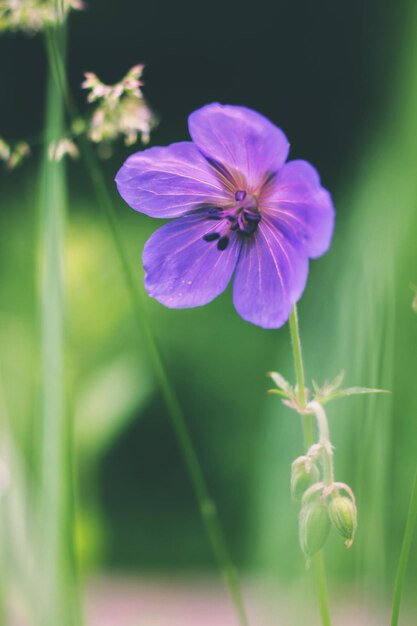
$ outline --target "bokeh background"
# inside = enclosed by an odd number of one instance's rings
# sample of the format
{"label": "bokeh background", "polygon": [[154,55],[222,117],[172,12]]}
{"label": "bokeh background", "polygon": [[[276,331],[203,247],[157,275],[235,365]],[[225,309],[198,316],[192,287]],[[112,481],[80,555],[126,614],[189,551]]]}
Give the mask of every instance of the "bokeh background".
{"label": "bokeh background", "polygon": [[[354,0],[348,3],[260,0],[255,4],[218,1],[133,3],[126,0],[90,0],[85,11],[71,16],[68,45],[68,77],[81,109],[87,111],[80,85],[85,70],[94,71],[107,83],[117,82],[132,64],[146,63],[144,94],[160,120],[150,145],[187,140],[187,115],[209,101],[246,105],[262,112],[285,131],[291,143],[291,158],[305,158],[317,167],[338,208],[334,245],[325,258],[312,262],[309,282],[299,310],[308,380],[325,381],[345,369],[347,384],[389,388],[391,396],[346,399],[329,407],[337,477],[351,485],[358,496],[359,528],[355,545],[348,553],[334,536],[326,549],[331,591],[340,599],[347,593],[366,604],[390,598],[417,457],[417,320],[410,283],[417,283],[417,14],[412,1]],[[185,466],[140,332],[136,327],[114,246],[83,162],[68,162],[68,225],[66,243],[66,380],[68,408],[76,423],[77,544],[84,575],[131,573],[147,578],[205,572],[217,576],[216,565],[203,527]],[[234,311],[229,291],[202,309],[171,311],[146,298],[146,307],[219,513],[233,559],[246,578],[270,577],[278,589],[306,589],[304,561],[297,544],[297,506],[291,502],[288,488],[291,461],[303,451],[301,425],[291,412],[265,392],[271,385],[264,373],[275,368],[291,379],[292,369],[288,328],[268,332],[242,321]],[[35,478],[39,444],[38,412],[43,383],[39,371],[39,176],[47,73],[43,38],[6,33],[0,37],[0,134],[9,140],[29,139],[34,155],[19,171],[0,174],[0,363],[5,419],[24,477]],[[113,182],[115,173],[131,150],[121,146],[102,165],[138,284],[142,285],[141,249],[157,223],[130,210],[117,195]],[[408,571],[406,603],[412,610],[417,573],[416,543]]]}

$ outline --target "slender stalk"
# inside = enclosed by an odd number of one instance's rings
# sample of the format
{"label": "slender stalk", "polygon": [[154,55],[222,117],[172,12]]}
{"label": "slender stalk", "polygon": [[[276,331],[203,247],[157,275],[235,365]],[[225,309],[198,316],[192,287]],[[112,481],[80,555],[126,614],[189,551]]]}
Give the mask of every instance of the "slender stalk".
{"label": "slender stalk", "polygon": [[142,302],[142,298],[124,249],[122,237],[118,227],[111,202],[101,177],[101,172],[92,157],[90,148],[87,144],[84,155],[91,174],[94,186],[101,205],[105,212],[113,239],[120,261],[126,285],[131,298],[140,332],[144,338],[147,349],[166,405],[173,424],[174,430],[188,470],[205,527],[225,582],[236,609],[241,625],[248,626],[249,622],[244,606],[237,574],[228,551],[215,504],[210,496],[204,475],[188,430],[183,413],[175,392],[169,380],[163,360]]}
{"label": "slender stalk", "polygon": [[[145,342],[174,430],[181,451],[188,471],[206,531],[226,585],[235,608],[241,626],[249,626],[249,622],[244,604],[237,573],[230,556],[219,520],[215,504],[210,496],[205,478],[186,424],[182,410],[173,387],[170,382],[166,369],[144,306],[142,294],[126,253],[122,235],[107,186],[94,153],[86,138],[80,137],[82,154],[87,166],[95,192],[105,216],[121,266],[124,279],[132,304],[137,324]],[[59,78],[69,114],[72,120],[77,119],[77,112],[69,91],[62,59],[53,39],[52,38],[48,52],[56,74]]]}
{"label": "slender stalk", "polygon": [[[293,353],[293,357],[296,376],[298,397],[299,403],[302,410],[306,407],[307,397],[305,386],[305,381],[302,351],[299,327],[297,306],[294,304],[290,317],[289,322]],[[314,426],[312,414],[307,414],[303,416],[303,424],[305,444],[307,450],[314,442]]]}
{"label": "slender stalk", "polygon": [[316,418],[319,435],[319,441],[322,447],[321,458],[322,456],[323,477],[323,481],[326,486],[331,486],[334,481],[333,452],[329,436],[329,431],[327,417],[323,407],[318,401],[313,401],[309,403],[309,408],[314,411]]}
{"label": "slender stalk", "polygon": [[84,155],[92,177],[96,192],[105,211],[112,236],[121,263],[126,285],[131,297],[140,331],[144,337],[147,349],[159,383],[163,397],[172,421],[175,433],[191,479],[204,524],[224,579],[233,601],[242,626],[249,624],[244,606],[237,575],[229,554],[218,517],[216,507],[209,494],[205,478],[187,427],[183,413],[174,390],[169,380],[163,360],[142,302],[142,298],[125,252],[122,239],[113,210],[112,205],[105,188],[101,181],[101,172],[92,158],[90,147],[88,145]]}
{"label": "slender stalk", "polygon": [[[305,386],[304,368],[302,354],[301,341],[299,329],[297,305],[293,306],[289,321],[294,363],[297,384],[298,398],[301,409],[305,409],[307,396]],[[315,568],[315,573],[316,583],[322,626],[331,626],[331,622],[328,599],[325,569],[324,561],[322,551],[321,551],[313,557]],[[303,425],[305,445],[307,450],[314,442],[314,438],[313,419],[311,414],[303,416]]]}
{"label": "slender stalk", "polygon": [[401,600],[407,566],[409,558],[413,535],[415,530],[417,519],[417,470],[416,472],[413,484],[407,519],[400,556],[396,576],[391,622],[391,626],[397,626],[399,618]]}
{"label": "slender stalk", "polygon": [[314,556],[314,563],[317,589],[319,604],[321,619],[323,626],[331,626],[331,619],[328,600],[328,594],[326,580],[326,576],[324,560],[322,550]]}
{"label": "slender stalk", "polygon": [[303,363],[301,342],[299,330],[298,313],[297,306],[294,304],[290,317],[290,330],[292,343],[294,364],[295,367],[298,396],[301,405],[304,409],[306,404],[305,381],[304,368]]}
{"label": "slender stalk", "polygon": [[[41,622],[43,626],[73,626],[80,623],[80,614],[75,572],[75,557],[72,519],[73,503],[72,433],[65,405],[64,339],[65,291],[63,283],[66,215],[65,210],[66,195],[65,172],[62,163],[50,162],[48,158],[48,145],[62,137],[64,130],[64,105],[60,88],[52,71],[49,77],[45,136],[46,144],[43,160],[40,206],[41,345],[42,359],[41,430],[41,500],[40,519],[42,539],[41,571],[43,575],[45,594],[40,600]],[[54,27],[53,33],[63,57],[65,51],[65,29],[60,27]],[[52,36],[52,30],[47,32],[47,37]]]}
{"label": "slender stalk", "polygon": [[[4,567],[6,560],[3,556],[2,562],[0,566],[0,626],[7,626],[7,622],[8,618],[7,613],[7,586],[5,572],[6,568]],[[6,537],[4,530],[4,522],[2,518],[0,521],[0,545],[1,551],[4,556],[5,552],[5,546],[4,542]]]}

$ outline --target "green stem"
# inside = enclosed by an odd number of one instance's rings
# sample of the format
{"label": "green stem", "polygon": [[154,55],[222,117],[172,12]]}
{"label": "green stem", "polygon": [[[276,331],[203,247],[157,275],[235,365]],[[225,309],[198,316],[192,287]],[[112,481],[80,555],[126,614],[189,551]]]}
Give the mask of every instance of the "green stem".
{"label": "green stem", "polygon": [[319,441],[322,449],[321,453],[323,473],[323,481],[326,486],[331,486],[334,481],[333,453],[329,435],[329,431],[327,417],[323,406],[315,400],[309,403],[309,406],[315,414],[319,433]]}
{"label": "green stem", "polygon": [[399,618],[401,599],[404,583],[407,565],[409,558],[412,541],[413,536],[417,520],[417,470],[416,472],[413,484],[407,520],[403,540],[396,576],[391,622],[391,626],[397,626]]}
{"label": "green stem", "polygon": [[[304,370],[300,335],[299,328],[297,305],[294,305],[290,317],[289,321],[294,363],[296,376],[298,399],[301,409],[305,408],[307,402],[306,395]],[[303,424],[305,444],[307,450],[314,442],[314,424],[311,414],[307,414],[303,416]]]}
{"label": "green stem", "polygon": [[210,496],[204,475],[188,430],[184,416],[175,392],[169,380],[163,360],[142,302],[142,297],[124,249],[122,238],[108,193],[102,180],[101,170],[97,166],[89,145],[84,146],[84,157],[88,165],[97,196],[106,215],[108,223],[119,258],[127,289],[130,295],[139,329],[144,338],[149,355],[166,405],[173,424],[174,430],[190,476],[202,518],[215,555],[242,626],[248,626],[249,622],[245,609],[236,570],[232,563],[225,541],[215,505]]}
{"label": "green stem", "polygon": [[[294,304],[289,321],[297,385],[298,399],[301,409],[306,408],[306,398],[305,381],[300,334],[299,329],[297,306]],[[318,554],[313,557],[315,568],[315,573],[316,583],[322,626],[331,626],[331,622],[328,598],[324,560],[321,550]],[[309,449],[314,442],[314,429],[312,414],[303,415],[303,423],[304,437],[306,449]]]}
{"label": "green stem", "polygon": [[320,403],[316,401],[312,401],[309,405],[314,412],[316,416],[317,425],[319,433],[319,443],[329,443],[329,430],[328,426],[327,417],[323,407]]}
{"label": "green stem", "polygon": [[298,397],[301,407],[305,408],[306,403],[305,382],[304,368],[303,363],[301,342],[299,328],[297,305],[294,305],[290,317],[290,330],[292,343],[294,363],[296,376]]}
{"label": "green stem", "polygon": [[[139,329],[144,338],[149,355],[180,447],[193,487],[205,528],[241,625],[250,626],[244,605],[237,573],[230,556],[219,520],[215,504],[210,496],[205,478],[188,430],[184,416],[174,390],[170,382],[144,306],[142,294],[126,253],[122,235],[107,186],[93,150],[85,138],[80,137],[82,154],[88,168],[95,192],[106,218],[113,240]],[[65,72],[59,52],[52,40],[50,54],[58,77],[71,120],[78,118],[77,112],[68,88]]]}
{"label": "green stem", "polygon": [[324,560],[322,550],[314,557],[315,574],[316,576],[316,582],[319,604],[321,619],[323,626],[331,626],[331,619],[328,600],[328,595]]}
{"label": "green stem", "polygon": [[[48,157],[48,145],[62,137],[64,130],[64,105],[61,91],[54,72],[50,66],[48,90],[45,139],[46,143],[43,160],[40,208],[41,342],[42,349],[41,444],[41,531],[43,539],[41,560],[45,594],[40,600],[41,623],[46,626],[72,626],[81,622],[79,598],[76,580],[76,564],[73,529],[73,492],[72,430],[65,406],[64,329],[65,303],[63,277],[64,272],[66,180],[63,164],[50,161]],[[46,35],[47,43],[53,36],[63,58],[65,52],[65,29],[54,26]]]}
{"label": "green stem", "polygon": [[[7,626],[8,617],[7,614],[7,606],[8,602],[7,595],[7,587],[5,571],[6,571],[5,564],[6,560],[3,556],[2,563],[0,565],[0,626]],[[4,522],[2,518],[0,521],[0,546],[2,554],[4,555],[6,551],[5,548],[6,533],[4,531]]]}

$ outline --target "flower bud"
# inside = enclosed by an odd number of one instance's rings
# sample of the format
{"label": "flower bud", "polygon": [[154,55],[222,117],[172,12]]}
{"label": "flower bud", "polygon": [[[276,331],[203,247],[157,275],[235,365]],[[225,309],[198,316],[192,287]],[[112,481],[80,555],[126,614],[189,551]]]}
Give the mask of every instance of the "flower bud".
{"label": "flower bud", "polygon": [[337,495],[332,500],[329,505],[328,509],[331,522],[336,529],[346,540],[345,544],[348,548],[352,545],[357,526],[357,512],[355,503],[349,497]]}
{"label": "flower bud", "polygon": [[326,504],[318,499],[303,506],[300,513],[299,528],[299,539],[301,547],[307,557],[311,557],[323,547],[327,539],[331,526]]}
{"label": "flower bud", "polygon": [[308,488],[319,480],[319,472],[315,464],[312,464],[310,460],[305,456],[301,456],[292,463],[291,482],[291,492],[295,500],[301,500],[304,493]]}

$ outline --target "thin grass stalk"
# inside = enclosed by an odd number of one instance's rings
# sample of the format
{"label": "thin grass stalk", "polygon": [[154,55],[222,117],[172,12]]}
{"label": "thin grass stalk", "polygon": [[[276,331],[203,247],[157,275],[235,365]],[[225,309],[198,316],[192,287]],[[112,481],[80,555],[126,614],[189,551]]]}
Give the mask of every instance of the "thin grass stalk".
{"label": "thin grass stalk", "polygon": [[[9,556],[6,541],[11,541],[7,534],[7,519],[9,511],[5,502],[5,496],[2,492],[3,484],[0,492],[0,503],[2,506],[2,515],[0,519],[0,553],[2,557],[0,564],[0,626],[7,626],[8,618],[8,608],[7,603],[9,578],[6,574],[10,568]],[[5,444],[5,432],[9,425],[7,419],[6,408],[4,398],[1,371],[0,372],[0,429],[1,443],[0,447],[1,455],[0,462],[5,464],[6,471],[10,471],[4,454]]]}
{"label": "thin grass stalk", "polygon": [[[42,164],[40,202],[40,300],[42,371],[41,412],[41,448],[40,471],[41,497],[40,505],[41,545],[40,566],[43,583],[44,594],[40,601],[40,623],[44,626],[72,626],[80,624],[80,606],[75,571],[75,560],[73,528],[73,476],[71,423],[65,407],[64,336],[65,299],[64,272],[66,183],[64,165],[48,159],[48,146],[62,137],[64,132],[64,105],[61,90],[52,71],[48,80],[44,157]],[[61,54],[65,56],[65,29],[60,27],[55,27],[46,34],[47,39],[53,34],[60,48]]]}
{"label": "thin grass stalk", "polygon": [[0,522],[1,544],[2,605],[1,626],[10,626],[10,590],[15,589],[18,595],[24,599],[24,605],[28,613],[33,617],[32,624],[41,625],[42,619],[39,600],[42,587],[39,575],[38,542],[39,538],[33,524],[34,514],[33,506],[35,499],[33,486],[35,481],[31,482],[26,474],[11,431],[11,420],[6,401],[3,385],[2,367],[0,363],[0,445],[1,461],[5,463],[5,468],[7,472],[5,490],[0,499],[2,513]]}
{"label": "thin grass stalk", "polygon": [[[7,593],[6,570],[7,560],[3,558],[0,564],[0,626],[7,626]],[[6,538],[3,519],[0,519],[0,546],[1,554],[4,555],[5,553],[5,542]]]}
{"label": "thin grass stalk", "polygon": [[[216,505],[210,495],[205,477],[190,435],[182,409],[170,380],[146,312],[143,298],[126,252],[120,227],[114,211],[110,194],[95,155],[87,140],[81,136],[80,140],[82,155],[86,164],[99,204],[105,215],[119,261],[139,331],[142,335],[161,390],[194,491],[205,529],[241,626],[250,626],[244,603],[236,568],[232,561],[218,516]],[[52,37],[48,46],[49,61],[59,79],[62,92],[70,118],[74,121],[79,117],[68,87],[64,65],[58,48]]]}
{"label": "thin grass stalk", "polygon": [[125,251],[123,241],[108,193],[99,168],[88,144],[83,146],[83,152],[100,204],[105,212],[112,237],[119,257],[126,286],[130,295],[139,329],[142,335],[162,393],[193,487],[203,522],[213,550],[242,626],[248,626],[249,622],[244,605],[236,570],[232,562],[220,522],[215,504],[209,493],[208,487],[179,402],[169,377],[142,301],[142,297]]}
{"label": "thin grass stalk", "polygon": [[417,519],[417,470],[414,478],[408,513],[403,539],[397,571],[394,592],[393,604],[391,620],[391,626],[398,626],[399,620],[401,600],[404,585],[407,566],[409,560],[412,541],[415,530]]}
{"label": "thin grass stalk", "polygon": [[[303,361],[298,319],[298,313],[297,306],[294,304],[290,317],[289,323],[293,354],[294,365],[296,376],[298,397],[301,407],[305,408],[307,399]],[[329,606],[325,567],[322,550],[313,557],[317,592],[319,606],[322,626],[331,626],[331,620]],[[306,449],[314,444],[314,429],[313,420],[311,415],[303,415],[303,430]]]}

